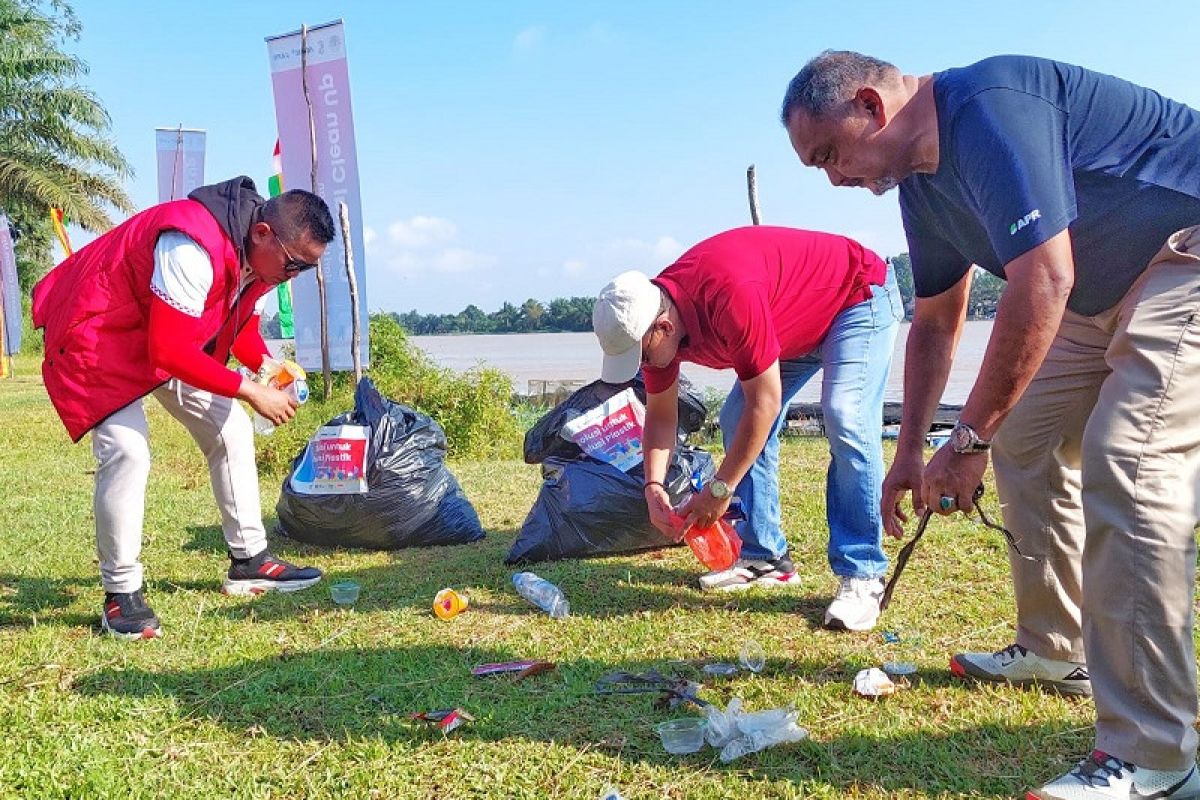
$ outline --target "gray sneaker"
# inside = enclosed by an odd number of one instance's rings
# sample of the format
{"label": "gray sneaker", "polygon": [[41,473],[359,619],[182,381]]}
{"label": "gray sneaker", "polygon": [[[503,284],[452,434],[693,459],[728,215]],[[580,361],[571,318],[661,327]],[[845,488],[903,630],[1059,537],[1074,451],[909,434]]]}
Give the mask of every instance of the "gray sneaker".
{"label": "gray sneaker", "polygon": [[1040,657],[1017,643],[993,653],[965,653],[952,656],[950,662],[950,671],[954,676],[992,682],[1004,682],[1020,686],[1042,686],[1064,694],[1092,696],[1092,689],[1086,664],[1081,662],[1057,661]]}
{"label": "gray sneaker", "polygon": [[753,587],[776,588],[788,585],[796,580],[796,574],[789,552],[778,558],[769,560],[740,559],[731,567],[726,570],[707,573],[699,578],[700,588],[705,591],[740,591]]}

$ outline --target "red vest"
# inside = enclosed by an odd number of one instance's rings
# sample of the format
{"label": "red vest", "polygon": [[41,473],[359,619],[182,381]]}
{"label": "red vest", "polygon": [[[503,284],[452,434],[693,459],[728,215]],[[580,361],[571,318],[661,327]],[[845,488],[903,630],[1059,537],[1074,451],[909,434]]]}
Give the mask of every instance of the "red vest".
{"label": "red vest", "polygon": [[219,363],[226,363],[235,336],[253,314],[255,302],[271,287],[256,279],[237,297],[242,267],[234,244],[202,203],[187,199],[158,205],[137,214],[64,260],[32,289],[32,316],[35,327],[45,327],[45,354],[42,371],[48,394],[74,442],[110,415],[153,390],[172,377],[150,365],[148,331],[155,243],[162,232],[172,229],[184,233],[205,250],[214,266],[214,280],[200,319],[200,336],[195,345],[206,348]]}

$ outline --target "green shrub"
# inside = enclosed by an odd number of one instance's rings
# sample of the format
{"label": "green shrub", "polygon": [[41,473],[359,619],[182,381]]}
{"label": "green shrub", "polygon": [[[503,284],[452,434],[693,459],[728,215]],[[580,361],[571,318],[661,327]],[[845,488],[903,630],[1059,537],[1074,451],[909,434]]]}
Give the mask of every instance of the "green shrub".
{"label": "green shrub", "polygon": [[[511,403],[513,388],[508,376],[494,368],[480,368],[461,375],[436,365],[417,347],[409,343],[402,327],[390,315],[376,314],[370,320],[371,368],[367,373],[385,396],[426,413],[438,422],[446,432],[449,456],[461,459],[506,459],[520,457],[523,430]],[[330,398],[323,397],[322,376],[318,370],[309,374],[310,401],[300,408],[294,421],[259,440],[259,470],[265,473],[282,471],[299,452],[315,430],[331,418],[353,408],[353,376],[349,373],[335,373]]]}

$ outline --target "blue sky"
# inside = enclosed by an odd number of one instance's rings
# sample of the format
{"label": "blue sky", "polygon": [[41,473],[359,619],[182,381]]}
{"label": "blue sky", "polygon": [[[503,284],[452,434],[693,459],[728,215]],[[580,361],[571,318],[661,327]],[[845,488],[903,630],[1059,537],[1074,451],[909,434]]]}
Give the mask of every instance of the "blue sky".
{"label": "blue sky", "polygon": [[581,2],[225,2],[183,3],[83,0],[76,5],[84,35],[70,47],[91,66],[87,82],[110,110],[114,137],[137,171],[128,188],[140,208],[156,201],[154,127],[182,125],[208,130],[207,177],[211,182],[244,173],[265,184],[276,133],[264,37],[341,17],[346,25],[367,244],[368,305],[371,310],[453,312],[473,303],[490,312],[503,302],[594,294],[614,274],[629,267],[655,273],[697,240],[749,221],[744,169],[756,164],[763,222],[842,232],[888,256],[906,250],[894,195],[877,199],[864,190],[833,189],[818,172],[801,168],[776,117],[786,83],[807,59],[824,48],[855,49],[888,59],[908,73],[923,74],[1009,51],[1067,60],[1132,80],[1199,107],[1193,2],[845,2],[841,3]]}

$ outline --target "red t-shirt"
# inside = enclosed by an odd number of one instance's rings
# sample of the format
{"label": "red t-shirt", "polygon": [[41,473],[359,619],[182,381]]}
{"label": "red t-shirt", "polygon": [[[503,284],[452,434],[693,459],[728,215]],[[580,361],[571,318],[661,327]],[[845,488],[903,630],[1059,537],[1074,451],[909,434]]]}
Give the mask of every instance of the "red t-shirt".
{"label": "red t-shirt", "polygon": [[698,243],[653,280],[677,305],[686,334],[674,361],[665,368],[642,367],[648,392],[664,392],[677,378],[682,360],[718,369],[733,368],[741,380],[754,379],[778,360],[796,359],[813,351],[826,336],[836,316],[843,310],[871,298],[871,286],[884,284],[887,266],[880,257],[853,240],[833,234],[773,226],[753,226],[730,230]]}

